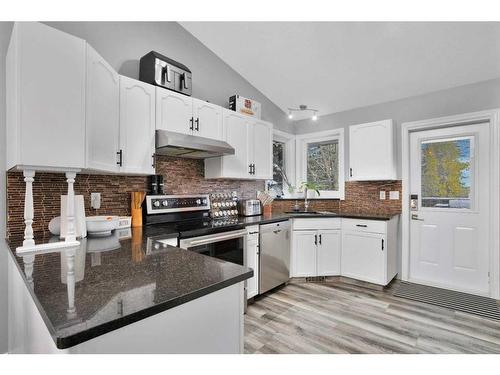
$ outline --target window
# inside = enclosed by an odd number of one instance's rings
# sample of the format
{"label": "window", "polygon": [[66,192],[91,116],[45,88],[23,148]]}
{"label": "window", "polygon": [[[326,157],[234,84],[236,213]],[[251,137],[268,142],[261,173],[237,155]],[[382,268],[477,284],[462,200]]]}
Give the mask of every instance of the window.
{"label": "window", "polygon": [[467,209],[471,209],[471,163],[472,137],[459,138],[442,140],[425,141],[421,143],[421,185],[422,207],[446,208]]}
{"label": "window", "polygon": [[314,183],[320,192],[319,196],[313,192],[310,192],[310,198],[335,198],[344,199],[344,177],[343,154],[343,136],[344,128],[308,134],[297,136],[297,150],[301,150],[297,156],[297,161],[298,171],[302,171],[297,177],[297,186],[300,186],[303,182]]}
{"label": "window", "polygon": [[274,129],[273,134],[273,181],[268,181],[266,185],[269,192],[276,197],[283,197],[287,198],[291,196],[292,186],[295,186],[295,136],[291,134]]}
{"label": "window", "polygon": [[339,183],[338,179],[339,175],[338,171],[339,167],[338,154],[338,140],[327,141],[307,144],[307,181],[315,184],[320,191],[338,191]]}
{"label": "window", "polygon": [[283,196],[286,189],[284,186],[284,181],[283,174],[286,173],[285,156],[285,144],[286,143],[274,140],[273,143],[273,182],[270,186],[276,196]]}

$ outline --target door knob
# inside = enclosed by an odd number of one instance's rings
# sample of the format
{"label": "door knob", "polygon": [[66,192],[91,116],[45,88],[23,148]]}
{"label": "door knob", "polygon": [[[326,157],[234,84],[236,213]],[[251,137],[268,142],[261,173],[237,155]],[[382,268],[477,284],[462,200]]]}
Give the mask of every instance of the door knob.
{"label": "door knob", "polygon": [[424,219],[420,219],[417,214],[412,214],[411,217],[412,220],[423,221],[424,221]]}

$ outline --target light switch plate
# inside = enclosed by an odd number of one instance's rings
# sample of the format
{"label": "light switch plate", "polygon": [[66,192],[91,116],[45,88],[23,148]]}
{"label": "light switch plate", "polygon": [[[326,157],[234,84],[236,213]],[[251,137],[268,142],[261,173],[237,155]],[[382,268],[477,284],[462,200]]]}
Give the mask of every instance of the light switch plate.
{"label": "light switch plate", "polygon": [[379,195],[380,199],[381,200],[385,200],[386,198],[386,192],[384,191],[380,191]]}
{"label": "light switch plate", "polygon": [[392,200],[399,200],[399,191],[390,191],[389,194],[389,199]]}
{"label": "light switch plate", "polygon": [[101,205],[101,193],[91,193],[91,207],[95,209],[100,209]]}

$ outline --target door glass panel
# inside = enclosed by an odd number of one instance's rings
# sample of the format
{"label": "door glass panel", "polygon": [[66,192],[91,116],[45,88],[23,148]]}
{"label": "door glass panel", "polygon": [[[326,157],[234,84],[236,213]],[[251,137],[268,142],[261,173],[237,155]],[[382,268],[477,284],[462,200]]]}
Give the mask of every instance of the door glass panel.
{"label": "door glass panel", "polygon": [[472,174],[471,172],[472,165],[471,161],[472,145],[473,138],[471,137],[442,140],[423,141],[421,144],[421,185],[422,207],[464,209],[471,209]]}

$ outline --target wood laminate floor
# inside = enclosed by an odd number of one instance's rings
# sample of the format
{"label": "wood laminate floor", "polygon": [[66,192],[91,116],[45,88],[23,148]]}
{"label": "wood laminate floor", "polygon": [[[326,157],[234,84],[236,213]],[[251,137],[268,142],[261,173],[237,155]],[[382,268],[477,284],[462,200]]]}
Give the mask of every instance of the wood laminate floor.
{"label": "wood laminate floor", "polygon": [[392,295],[394,285],[384,290],[373,289],[343,281],[320,283],[292,283],[257,300],[249,306],[245,319],[245,353],[500,353],[500,322],[427,304],[396,297]]}

